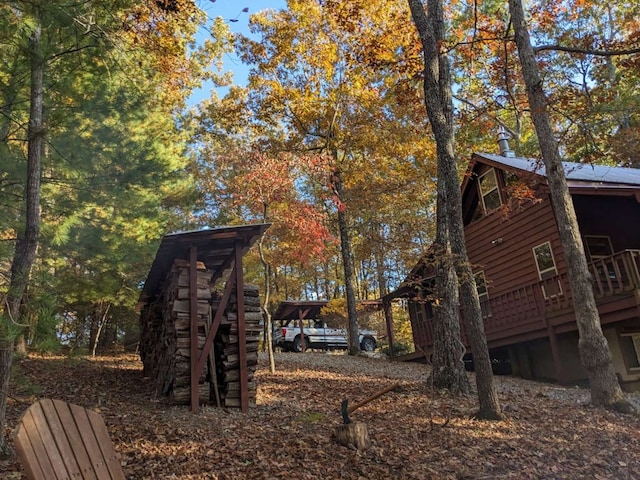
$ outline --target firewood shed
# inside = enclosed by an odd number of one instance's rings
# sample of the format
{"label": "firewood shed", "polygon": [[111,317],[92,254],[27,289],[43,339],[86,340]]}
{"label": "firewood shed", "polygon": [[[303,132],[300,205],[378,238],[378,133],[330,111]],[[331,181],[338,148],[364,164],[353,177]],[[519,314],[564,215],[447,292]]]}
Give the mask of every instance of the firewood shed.
{"label": "firewood shed", "polygon": [[247,251],[269,228],[269,224],[248,225],[223,227],[169,234],[163,237],[139,298],[137,307],[140,314],[140,353],[144,368],[144,375],[153,379],[158,394],[168,396],[176,404],[191,404],[192,411],[198,412],[200,404],[214,403],[219,406],[238,407],[244,412],[255,405],[256,388],[253,377],[257,365],[259,337],[263,327],[258,287],[244,284],[242,261]]}

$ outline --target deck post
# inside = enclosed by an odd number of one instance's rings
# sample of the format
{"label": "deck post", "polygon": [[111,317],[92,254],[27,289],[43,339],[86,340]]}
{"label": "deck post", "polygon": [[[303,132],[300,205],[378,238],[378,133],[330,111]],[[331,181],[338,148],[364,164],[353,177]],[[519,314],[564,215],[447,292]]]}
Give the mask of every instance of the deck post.
{"label": "deck post", "polygon": [[546,310],[544,302],[542,298],[542,290],[534,289],[535,302],[536,302],[538,311],[545,327],[548,335],[558,383],[564,384],[566,380],[561,354],[556,332],[546,315]]}

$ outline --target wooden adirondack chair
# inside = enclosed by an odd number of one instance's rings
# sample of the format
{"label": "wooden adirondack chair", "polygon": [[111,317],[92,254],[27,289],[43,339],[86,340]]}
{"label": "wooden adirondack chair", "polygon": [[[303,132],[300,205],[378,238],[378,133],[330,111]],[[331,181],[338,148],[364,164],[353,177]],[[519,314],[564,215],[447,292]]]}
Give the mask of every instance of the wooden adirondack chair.
{"label": "wooden adirondack chair", "polygon": [[83,479],[115,479],[124,480],[125,476],[101,415],[83,407],[58,400],[44,399],[30,406],[24,414],[19,423],[14,438],[15,449],[28,477],[32,480]]}

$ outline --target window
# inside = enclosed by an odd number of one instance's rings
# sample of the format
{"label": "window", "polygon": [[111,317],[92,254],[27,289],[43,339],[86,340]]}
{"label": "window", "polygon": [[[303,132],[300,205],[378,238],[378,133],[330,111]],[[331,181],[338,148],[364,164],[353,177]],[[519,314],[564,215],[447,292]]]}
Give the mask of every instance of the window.
{"label": "window", "polygon": [[620,345],[624,360],[629,370],[635,372],[640,371],[640,333],[633,333],[631,334],[623,334],[620,338]]}
{"label": "window", "polygon": [[485,213],[498,208],[501,206],[501,201],[495,169],[492,168],[479,177],[479,182],[483,205],[484,207]]}
{"label": "window", "polygon": [[587,252],[591,261],[613,255],[613,250],[610,237],[606,236],[592,235],[585,235],[584,239]]}
{"label": "window", "polygon": [[546,242],[533,248],[533,252],[540,280],[542,281],[542,290],[545,299],[562,295],[562,288],[559,279],[555,278],[557,275],[557,271],[550,242]]}
{"label": "window", "polygon": [[544,280],[557,275],[557,271],[554,260],[550,242],[545,242],[544,244],[534,247],[533,251],[540,280]]}
{"label": "window", "polygon": [[491,316],[491,312],[488,291],[484,271],[480,271],[474,275],[479,299],[481,307],[483,318]]}

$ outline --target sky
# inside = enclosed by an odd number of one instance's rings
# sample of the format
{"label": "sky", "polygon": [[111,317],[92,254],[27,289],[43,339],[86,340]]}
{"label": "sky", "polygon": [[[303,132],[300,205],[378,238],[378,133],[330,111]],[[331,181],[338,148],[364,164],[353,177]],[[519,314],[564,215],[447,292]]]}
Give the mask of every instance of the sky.
{"label": "sky", "polygon": [[[197,5],[212,19],[220,16],[225,19],[233,33],[239,33],[250,36],[248,25],[250,16],[255,13],[267,9],[279,10],[286,8],[287,0],[197,0]],[[233,54],[227,54],[224,58],[224,71],[229,70],[233,72],[233,80],[235,84],[246,85],[249,68],[241,63],[239,59]],[[202,100],[210,97],[211,85],[209,84],[194,92],[188,101],[189,105],[195,105]],[[218,89],[218,96],[224,95],[226,89]],[[202,39],[208,34],[205,30],[199,33]],[[243,12],[243,8],[248,8],[248,12]]]}

